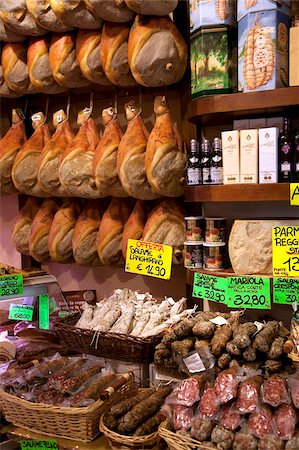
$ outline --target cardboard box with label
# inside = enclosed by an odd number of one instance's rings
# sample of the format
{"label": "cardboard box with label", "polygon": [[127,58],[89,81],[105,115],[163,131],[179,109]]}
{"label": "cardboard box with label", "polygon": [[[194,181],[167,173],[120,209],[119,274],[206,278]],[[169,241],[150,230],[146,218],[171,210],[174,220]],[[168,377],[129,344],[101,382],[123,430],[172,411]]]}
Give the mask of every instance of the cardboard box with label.
{"label": "cardboard box with label", "polygon": [[241,130],[240,133],[240,183],[250,184],[258,182],[258,129],[251,129],[249,130]]}
{"label": "cardboard box with label", "polygon": [[278,182],[278,143],[279,129],[275,127],[265,128],[259,130],[259,183],[274,183]]}
{"label": "cardboard box with label", "polygon": [[237,18],[238,22],[244,17],[248,14],[256,13],[257,12],[262,11],[275,10],[281,12],[285,14],[290,15],[291,0],[285,0],[281,1],[273,0],[237,0]]}
{"label": "cardboard box with label", "polygon": [[234,130],[232,131],[226,131],[221,133],[223,158],[223,184],[236,184],[240,182],[240,165],[239,142],[239,130]]}
{"label": "cardboard box with label", "polygon": [[197,31],[200,27],[220,25],[228,25],[236,28],[236,0],[189,0],[190,22],[190,33]]}

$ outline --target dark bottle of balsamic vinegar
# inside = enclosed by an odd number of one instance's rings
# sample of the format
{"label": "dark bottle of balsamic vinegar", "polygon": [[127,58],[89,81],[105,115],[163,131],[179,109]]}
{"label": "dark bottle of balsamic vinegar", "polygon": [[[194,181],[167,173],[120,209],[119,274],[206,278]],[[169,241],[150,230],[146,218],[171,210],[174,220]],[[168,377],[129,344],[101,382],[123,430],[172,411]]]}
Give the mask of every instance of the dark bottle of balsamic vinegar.
{"label": "dark bottle of balsamic vinegar", "polygon": [[278,150],[279,154],[278,155],[278,161],[279,165],[278,170],[278,182],[292,182],[292,177],[293,155],[292,140],[290,132],[290,122],[288,118],[284,118],[284,127],[283,131],[279,134]]}

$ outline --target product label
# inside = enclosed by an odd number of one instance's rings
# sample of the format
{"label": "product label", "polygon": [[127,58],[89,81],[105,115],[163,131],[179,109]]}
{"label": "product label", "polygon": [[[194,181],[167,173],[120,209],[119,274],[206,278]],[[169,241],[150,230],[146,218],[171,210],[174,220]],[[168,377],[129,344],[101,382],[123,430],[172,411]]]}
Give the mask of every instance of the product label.
{"label": "product label", "polygon": [[289,171],[287,172],[291,171],[291,164],[286,162],[285,162],[281,164],[281,170],[284,171]]}
{"label": "product label", "polygon": [[32,321],[33,316],[34,306],[24,305],[14,304],[10,304],[9,315],[8,319],[13,320],[22,321],[20,320],[28,321]]}
{"label": "product label", "polygon": [[290,151],[290,145],[288,144],[284,144],[281,148],[281,149],[284,154],[288,154]]}
{"label": "product label", "polygon": [[290,305],[296,301],[299,303],[299,279],[289,278],[274,278],[273,283],[273,302],[279,304],[286,304]]}
{"label": "product label", "polygon": [[296,170],[298,173],[299,169],[299,163],[296,163]]}
{"label": "product label", "polygon": [[230,308],[238,308],[261,309],[271,309],[270,279],[258,277],[229,277],[227,280],[227,306]]}
{"label": "product label", "polygon": [[49,308],[49,298],[48,294],[44,294],[39,296],[39,328],[42,329],[49,330],[49,313],[50,315]]}
{"label": "product label", "polygon": [[203,184],[210,184],[211,179],[210,178],[210,168],[203,168],[202,170],[202,174]]}
{"label": "product label", "polygon": [[280,277],[299,277],[299,226],[279,226],[275,227],[272,227],[272,250],[273,272],[273,276]]}
{"label": "product label", "polygon": [[125,271],[158,278],[163,279],[170,279],[172,262],[172,252],[173,250],[171,246],[137,240],[129,239],[128,241],[125,266]]}
{"label": "product label", "polygon": [[194,273],[193,293],[193,297],[205,299],[224,304],[226,303],[226,289],[227,283],[225,278],[213,276],[208,275],[199,273]]}
{"label": "product label", "polygon": [[183,359],[183,361],[187,368],[190,373],[195,373],[203,371],[207,370],[206,369],[198,353],[195,353]]}
{"label": "product label", "polygon": [[187,171],[188,184],[191,185],[195,185],[199,184],[201,180],[200,173],[200,169],[198,168],[188,168]]}
{"label": "product label", "polygon": [[13,275],[8,275],[0,276],[0,296],[18,295],[23,293],[23,275],[21,274],[11,274]]}
{"label": "product label", "polygon": [[299,206],[299,184],[297,183],[290,183],[290,205],[293,206]]}
{"label": "product label", "polygon": [[58,449],[58,446],[57,441],[53,440],[20,440],[21,450],[38,449],[42,450],[47,449]]}
{"label": "product label", "polygon": [[215,167],[211,167],[210,173],[211,179],[211,183],[214,184],[223,184],[223,168],[221,167],[217,168]]}

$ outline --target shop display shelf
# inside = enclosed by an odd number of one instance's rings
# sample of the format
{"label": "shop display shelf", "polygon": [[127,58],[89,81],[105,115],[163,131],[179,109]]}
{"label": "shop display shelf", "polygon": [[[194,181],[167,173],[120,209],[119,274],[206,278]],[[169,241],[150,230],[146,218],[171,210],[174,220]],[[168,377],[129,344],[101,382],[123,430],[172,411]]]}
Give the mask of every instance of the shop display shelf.
{"label": "shop display shelf", "polygon": [[293,109],[299,104],[299,87],[288,87],[272,90],[243,93],[225,94],[212,96],[208,96],[191,101],[188,105],[186,117],[191,122],[197,124],[211,124],[222,123],[226,117],[231,119],[248,115],[262,115],[260,114],[270,115],[284,113]]}
{"label": "shop display shelf", "polygon": [[272,184],[251,184],[253,185],[246,184],[224,185],[209,185],[187,186],[185,194],[185,202],[238,202],[285,201],[289,201],[289,192],[290,190],[289,183],[274,183]]}

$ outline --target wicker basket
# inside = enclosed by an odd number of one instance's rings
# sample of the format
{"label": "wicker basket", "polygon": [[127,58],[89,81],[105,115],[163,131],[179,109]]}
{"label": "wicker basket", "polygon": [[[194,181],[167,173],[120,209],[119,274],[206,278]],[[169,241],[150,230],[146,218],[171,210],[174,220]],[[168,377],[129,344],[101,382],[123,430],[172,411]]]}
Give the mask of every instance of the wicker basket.
{"label": "wicker basket", "polygon": [[208,447],[198,441],[187,436],[184,436],[177,434],[171,430],[171,426],[168,420],[160,424],[159,430],[159,434],[164,440],[168,445],[169,450],[210,450],[210,447]]}
{"label": "wicker basket", "polygon": [[6,420],[16,426],[20,426],[33,432],[41,433],[56,437],[60,437],[85,442],[91,442],[99,433],[99,420],[104,411],[117,399],[122,399],[130,389],[132,382],[132,377],[128,377],[128,380],[111,394],[109,399],[105,401],[99,400],[87,407],[62,407],[31,402],[19,398],[0,390],[0,409],[2,410]]}
{"label": "wicker basket", "polygon": [[80,314],[76,313],[59,321],[56,325],[56,330],[61,340],[68,346],[69,350],[77,352],[90,354],[103,357],[135,363],[150,363],[153,359],[154,349],[160,339],[156,336],[152,338],[146,339],[120,334],[105,332],[97,332],[74,327],[75,323],[79,320]]}

